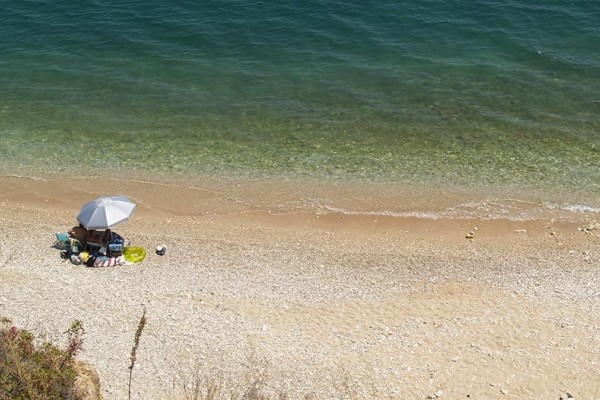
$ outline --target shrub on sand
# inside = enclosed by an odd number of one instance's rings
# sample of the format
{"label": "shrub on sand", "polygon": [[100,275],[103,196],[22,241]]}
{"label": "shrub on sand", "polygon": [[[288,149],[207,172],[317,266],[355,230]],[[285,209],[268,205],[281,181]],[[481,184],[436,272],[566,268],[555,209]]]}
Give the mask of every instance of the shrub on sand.
{"label": "shrub on sand", "polygon": [[3,318],[0,321],[0,400],[17,399],[25,400],[48,399],[78,399],[76,382],[80,366],[74,358],[83,348],[83,340],[84,330],[80,321],[74,321],[71,326],[66,332],[68,341],[66,350],[46,342],[36,345],[32,334],[26,330],[15,327],[9,319]]}

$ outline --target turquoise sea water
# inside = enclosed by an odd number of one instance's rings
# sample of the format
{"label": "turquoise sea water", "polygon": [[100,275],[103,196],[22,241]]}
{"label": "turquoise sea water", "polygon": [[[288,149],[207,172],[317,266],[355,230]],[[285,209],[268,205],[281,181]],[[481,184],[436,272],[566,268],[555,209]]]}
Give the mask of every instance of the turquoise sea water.
{"label": "turquoise sea water", "polygon": [[0,28],[0,164],[56,170],[75,168],[212,175],[389,182],[439,186],[538,188],[547,191],[581,192],[587,199],[600,197],[600,1],[451,0],[391,1],[348,1],[322,0],[272,2],[254,1],[91,1],[67,2],[4,0]]}

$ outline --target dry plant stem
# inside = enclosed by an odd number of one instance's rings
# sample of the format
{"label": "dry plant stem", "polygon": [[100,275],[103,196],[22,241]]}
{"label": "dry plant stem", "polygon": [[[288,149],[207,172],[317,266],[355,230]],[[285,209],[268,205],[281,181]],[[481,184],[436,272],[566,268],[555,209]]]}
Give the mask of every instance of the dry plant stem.
{"label": "dry plant stem", "polygon": [[[196,367],[193,373],[192,384],[192,390],[190,391],[187,384],[185,382],[185,377],[182,371],[181,373],[182,385],[186,400],[198,400],[201,398],[202,386],[203,386],[202,382],[202,378],[200,377],[199,366]],[[207,399],[211,399],[207,393]]]}
{"label": "dry plant stem", "polygon": [[137,330],[135,334],[134,341],[134,345],[131,352],[131,360],[129,368],[129,377],[128,392],[128,396],[129,400],[131,399],[131,391],[132,373],[136,360],[136,353],[139,346],[139,341],[144,328],[146,323],[146,309],[144,308],[142,316],[138,324]]}
{"label": "dry plant stem", "polygon": [[83,349],[83,336],[85,333],[82,322],[79,320],[74,320],[71,325],[71,326],[66,332],[68,339],[67,351],[60,365],[59,370],[62,370],[66,362],[70,361],[74,357]]}

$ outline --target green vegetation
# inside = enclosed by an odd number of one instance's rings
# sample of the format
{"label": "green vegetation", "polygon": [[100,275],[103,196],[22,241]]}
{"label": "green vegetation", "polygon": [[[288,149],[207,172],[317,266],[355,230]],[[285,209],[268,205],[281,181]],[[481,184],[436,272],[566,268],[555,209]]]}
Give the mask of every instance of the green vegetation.
{"label": "green vegetation", "polygon": [[83,340],[84,330],[81,322],[76,320],[66,332],[68,341],[66,349],[61,349],[49,343],[35,344],[33,335],[28,331],[15,327],[9,319],[2,318],[0,328],[0,400],[15,399],[19,400],[56,399],[75,399],[75,382],[77,375],[75,367],[74,358],[83,348]]}

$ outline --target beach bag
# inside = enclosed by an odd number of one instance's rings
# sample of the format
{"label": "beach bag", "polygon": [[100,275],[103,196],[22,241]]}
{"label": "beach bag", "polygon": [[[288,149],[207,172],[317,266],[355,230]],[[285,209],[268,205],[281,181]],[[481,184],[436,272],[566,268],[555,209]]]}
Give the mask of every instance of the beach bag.
{"label": "beach bag", "polygon": [[69,241],[70,251],[73,254],[78,254],[83,250],[83,246],[82,246],[80,241],[76,239],[71,238]]}
{"label": "beach bag", "polygon": [[123,238],[118,234],[111,231],[111,236],[107,246],[107,257],[119,257],[123,255],[124,245],[125,243]]}
{"label": "beach bag", "polygon": [[85,265],[88,267],[94,267],[94,266],[97,256],[96,254],[90,254],[86,261],[85,260]]}

